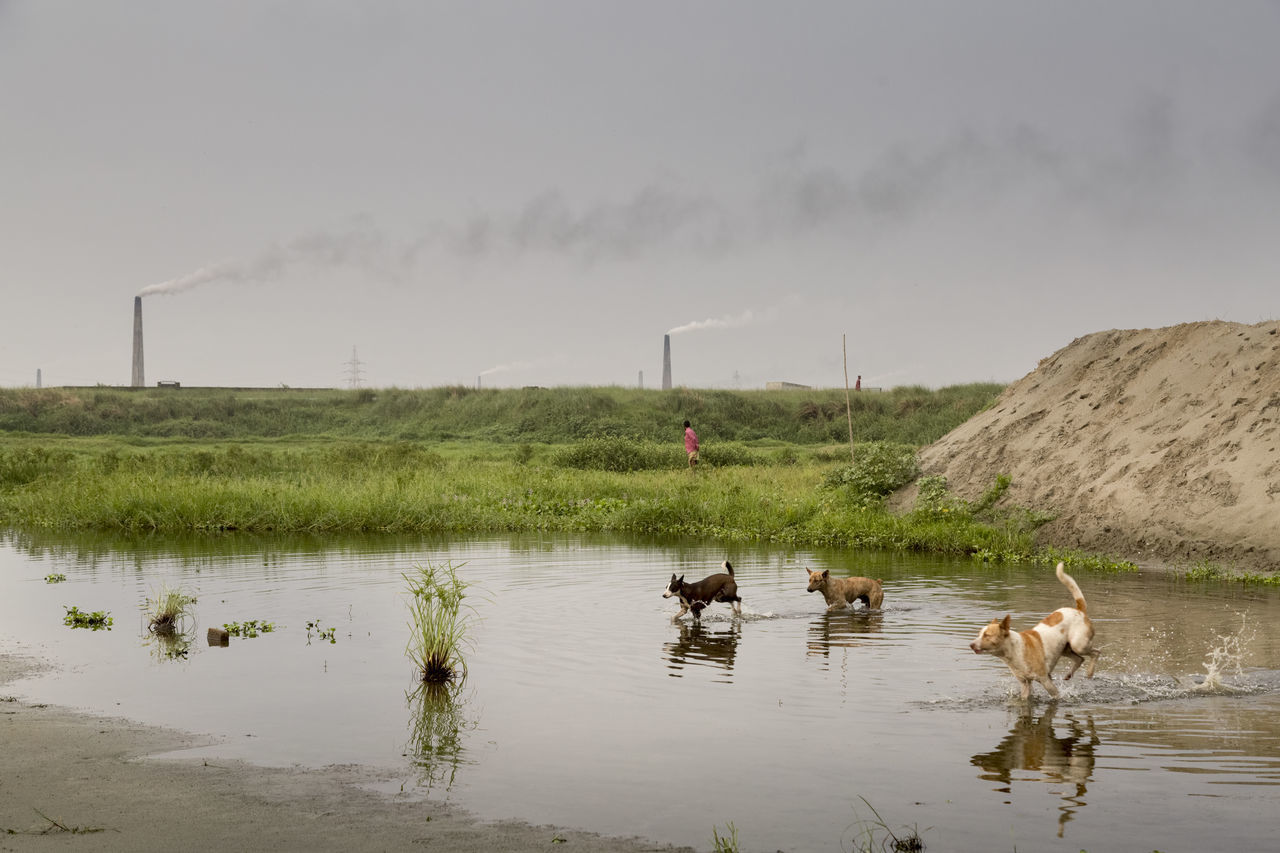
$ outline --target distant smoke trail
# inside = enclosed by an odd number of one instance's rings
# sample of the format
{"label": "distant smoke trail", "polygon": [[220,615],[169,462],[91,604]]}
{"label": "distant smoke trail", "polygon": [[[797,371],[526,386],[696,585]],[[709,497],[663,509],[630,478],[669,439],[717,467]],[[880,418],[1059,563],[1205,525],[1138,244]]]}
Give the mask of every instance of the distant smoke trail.
{"label": "distant smoke trail", "polygon": [[[1062,151],[1051,137],[1029,126],[996,137],[962,133],[929,146],[894,146],[859,162],[813,163],[802,145],[744,183],[738,196],[719,195],[690,180],[654,182],[610,199],[578,203],[553,188],[512,209],[436,223],[412,239],[397,244],[366,222],[347,232],[318,232],[269,248],[248,261],[224,261],[140,290],[140,296],[184,291],[210,282],[258,282],[279,278],[295,266],[348,267],[386,278],[401,278],[423,263],[424,253],[443,252],[464,259],[512,258],[539,251],[586,262],[629,260],[667,251],[720,256],[741,247],[832,231],[868,240],[887,230],[908,226],[929,209],[952,202],[970,210],[974,199],[987,208],[1004,198],[1028,195],[1047,210],[1074,216],[1081,211],[1124,214],[1165,201],[1181,170],[1179,125],[1169,103],[1157,99],[1140,105],[1121,145],[1108,152],[1079,154]],[[1258,121],[1252,142],[1271,170],[1280,171],[1280,160],[1266,144],[1280,137],[1279,99]],[[729,328],[735,322],[710,320],[676,328],[672,334],[702,328]]]}
{"label": "distant smoke trail", "polygon": [[725,329],[742,327],[753,323],[755,319],[752,311],[748,310],[739,315],[716,318],[709,318],[705,320],[692,322],[670,329],[666,334],[673,335],[706,329]]}
{"label": "distant smoke trail", "polygon": [[170,280],[142,288],[136,296],[179,293],[212,282],[262,282],[278,278],[293,267],[305,266],[330,268],[344,266],[358,268],[383,277],[394,277],[404,272],[404,263],[386,251],[384,236],[368,229],[361,229],[342,233],[315,232],[301,236],[287,243],[272,245],[248,261],[222,261]]}

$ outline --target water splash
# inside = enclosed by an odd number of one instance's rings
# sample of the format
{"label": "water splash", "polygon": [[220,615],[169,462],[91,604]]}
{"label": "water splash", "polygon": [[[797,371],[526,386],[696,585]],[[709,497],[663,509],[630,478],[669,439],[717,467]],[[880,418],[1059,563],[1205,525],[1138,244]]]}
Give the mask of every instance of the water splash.
{"label": "water splash", "polygon": [[1242,678],[1244,674],[1243,663],[1246,650],[1255,639],[1256,631],[1248,627],[1246,614],[1240,613],[1241,623],[1239,629],[1231,634],[1222,634],[1215,632],[1218,644],[1211,648],[1207,654],[1204,664],[1206,671],[1204,678],[1200,683],[1193,685],[1191,689],[1199,693],[1230,694],[1249,692],[1249,686],[1228,684],[1223,679],[1230,676]]}

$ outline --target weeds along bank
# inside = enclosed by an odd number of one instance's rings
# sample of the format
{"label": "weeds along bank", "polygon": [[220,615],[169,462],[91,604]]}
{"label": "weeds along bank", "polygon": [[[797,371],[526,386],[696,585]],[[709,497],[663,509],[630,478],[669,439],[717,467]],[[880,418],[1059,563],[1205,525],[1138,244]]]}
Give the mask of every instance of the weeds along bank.
{"label": "weeds along bank", "polygon": [[[536,389],[489,393],[447,389],[418,392],[233,392],[209,390],[186,398],[158,389],[88,391],[95,400],[75,402],[72,390],[6,392],[0,410],[0,523],[13,528],[141,532],[393,533],[544,531],[698,536],[723,540],[972,553],[990,559],[1055,558],[1038,553],[1031,535],[1044,518],[999,501],[1009,483],[993,483],[990,493],[970,502],[951,495],[942,482],[923,482],[915,507],[897,515],[885,509],[885,495],[917,477],[916,449],[959,424],[1000,390],[995,385],[933,391],[917,389],[863,397],[863,413],[889,438],[861,439],[850,449],[842,402],[810,392],[645,392],[623,389]],[[695,421],[703,441],[702,466],[694,473],[687,470],[678,426],[685,416]],[[84,419],[133,424],[133,432],[82,438],[65,434]],[[185,422],[239,434],[229,440],[162,435]],[[377,424],[382,431],[450,433],[448,440],[361,438]],[[446,409],[453,400],[455,412],[427,414],[429,400]],[[44,424],[44,430],[15,431],[14,423]],[[345,411],[320,423],[324,406]],[[377,407],[400,407],[380,422]],[[553,426],[528,424],[546,414]],[[481,423],[456,436],[472,418]],[[533,440],[551,432],[558,441]],[[296,426],[311,420],[311,434]]]}
{"label": "weeds along bank", "polygon": [[[470,441],[559,444],[599,435],[662,442],[680,437],[682,420],[691,419],[700,433],[714,442],[771,440],[804,445],[849,441],[844,389],[757,391],[678,389],[666,391],[611,387],[496,389],[453,387],[412,390],[388,389],[340,390],[319,389],[99,388],[0,389],[0,433],[208,440],[297,437],[419,441]],[[913,387],[850,394],[854,436],[859,441],[885,440],[921,446],[935,440],[993,402],[1004,386],[976,383],[935,390]]]}
{"label": "weeds along bank", "polygon": [[0,453],[0,523],[16,529],[192,533],[468,533],[542,531],[695,536],[722,540],[967,553],[994,560],[1040,557],[1031,535],[1041,520],[1033,513],[999,504],[1007,481],[974,502],[956,499],[939,482],[923,489],[913,510],[895,515],[884,508],[885,495],[917,475],[914,446],[883,442],[858,443],[851,463],[847,446],[756,448],[730,443],[706,446],[704,466],[694,473],[685,468],[682,448],[618,439],[596,439],[555,447],[463,445],[436,450],[417,443],[332,442],[141,446],[72,438],[55,443],[10,438]]}

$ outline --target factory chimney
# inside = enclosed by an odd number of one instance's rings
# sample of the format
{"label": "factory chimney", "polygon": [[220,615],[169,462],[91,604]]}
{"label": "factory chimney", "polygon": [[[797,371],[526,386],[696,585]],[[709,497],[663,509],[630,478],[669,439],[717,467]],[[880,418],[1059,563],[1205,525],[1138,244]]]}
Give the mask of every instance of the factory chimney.
{"label": "factory chimney", "polygon": [[136,387],[145,387],[143,349],[142,312],[142,296],[135,296],[134,307],[133,352],[131,386]]}
{"label": "factory chimney", "polygon": [[662,390],[670,390],[672,386],[671,371],[670,335],[664,335],[663,363],[662,386]]}

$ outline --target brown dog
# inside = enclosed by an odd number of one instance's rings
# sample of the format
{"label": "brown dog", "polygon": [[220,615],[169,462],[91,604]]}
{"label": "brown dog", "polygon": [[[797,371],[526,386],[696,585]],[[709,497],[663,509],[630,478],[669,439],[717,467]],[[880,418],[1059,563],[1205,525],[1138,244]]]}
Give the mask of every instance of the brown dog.
{"label": "brown dog", "polygon": [[993,620],[982,629],[970,647],[975,654],[988,653],[1003,659],[1020,684],[1022,701],[1029,699],[1032,681],[1039,682],[1051,697],[1057,698],[1059,693],[1050,676],[1060,657],[1065,656],[1072,662],[1064,680],[1069,680],[1087,656],[1090,660],[1086,676],[1093,678],[1098,652],[1090,647],[1095,632],[1086,612],[1087,605],[1079,586],[1064,570],[1064,563],[1059,563],[1056,568],[1057,577],[1073,596],[1075,606],[1058,608],[1030,630],[1011,632],[1009,614],[1001,620]]}
{"label": "brown dog", "polygon": [[880,609],[883,601],[882,582],[878,579],[862,577],[832,578],[827,569],[820,572],[806,570],[808,574],[808,592],[821,591],[828,605],[828,611],[841,609],[851,605],[856,600],[862,601],[867,608]]}

